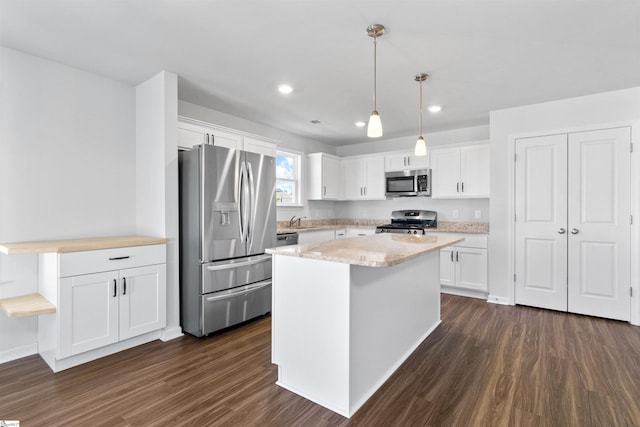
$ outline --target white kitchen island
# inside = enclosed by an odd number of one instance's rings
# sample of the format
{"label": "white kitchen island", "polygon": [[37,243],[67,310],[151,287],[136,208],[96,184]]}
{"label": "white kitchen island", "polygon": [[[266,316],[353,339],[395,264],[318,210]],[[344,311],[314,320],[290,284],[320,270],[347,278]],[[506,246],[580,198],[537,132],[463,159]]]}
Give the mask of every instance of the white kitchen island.
{"label": "white kitchen island", "polygon": [[440,324],[439,249],[465,240],[459,237],[393,234],[379,234],[371,236],[357,237],[269,249],[273,257],[272,362],[278,365],[278,385],[347,417],[353,415],[415,349]]}

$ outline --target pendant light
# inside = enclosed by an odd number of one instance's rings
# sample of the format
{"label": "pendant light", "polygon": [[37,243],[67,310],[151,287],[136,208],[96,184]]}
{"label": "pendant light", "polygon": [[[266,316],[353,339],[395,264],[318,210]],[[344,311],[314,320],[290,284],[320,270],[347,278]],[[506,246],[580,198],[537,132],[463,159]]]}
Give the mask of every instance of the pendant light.
{"label": "pendant light", "polygon": [[423,83],[429,76],[425,73],[420,73],[415,76],[415,80],[419,82],[420,93],[419,94],[419,136],[416,142],[414,153],[417,156],[427,156],[427,149],[425,141],[422,135],[422,127],[423,105],[422,99],[423,91]]}
{"label": "pendant light", "polygon": [[367,137],[379,137],[383,135],[382,125],[380,117],[376,107],[376,93],[377,89],[376,84],[377,74],[376,76],[377,48],[377,42],[376,44],[377,37],[383,36],[385,29],[384,25],[379,24],[372,24],[367,29],[367,35],[374,38],[374,53],[373,96],[373,110],[370,116],[368,124],[367,133]]}

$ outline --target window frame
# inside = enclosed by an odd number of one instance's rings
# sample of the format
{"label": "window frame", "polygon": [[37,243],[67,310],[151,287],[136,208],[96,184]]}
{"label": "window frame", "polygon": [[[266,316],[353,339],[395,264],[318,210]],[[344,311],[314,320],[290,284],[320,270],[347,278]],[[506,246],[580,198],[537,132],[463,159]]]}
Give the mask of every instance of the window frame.
{"label": "window frame", "polygon": [[[293,150],[285,149],[276,149],[276,184],[278,181],[293,182],[297,191],[293,203],[284,203],[276,201],[276,206],[280,208],[287,207],[300,207],[304,206],[302,202],[303,198],[303,183],[302,181],[303,157],[302,153]],[[295,179],[283,178],[279,178],[277,174],[277,157],[279,156],[290,157],[294,159],[295,165]]]}

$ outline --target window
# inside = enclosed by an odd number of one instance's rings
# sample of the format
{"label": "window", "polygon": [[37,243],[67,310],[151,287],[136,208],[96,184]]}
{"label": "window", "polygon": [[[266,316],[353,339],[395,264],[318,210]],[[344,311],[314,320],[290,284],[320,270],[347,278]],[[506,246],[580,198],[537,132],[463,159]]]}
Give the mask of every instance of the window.
{"label": "window", "polygon": [[301,204],[300,183],[300,155],[290,152],[278,151],[276,157],[276,201],[278,206],[298,206]]}

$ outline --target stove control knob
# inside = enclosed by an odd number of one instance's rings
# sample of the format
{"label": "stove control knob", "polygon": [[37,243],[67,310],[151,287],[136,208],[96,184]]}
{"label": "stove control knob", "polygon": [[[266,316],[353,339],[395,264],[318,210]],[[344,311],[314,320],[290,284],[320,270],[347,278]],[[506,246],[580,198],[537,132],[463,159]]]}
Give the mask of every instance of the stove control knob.
{"label": "stove control knob", "polygon": [[411,234],[411,230],[407,230],[407,233],[410,234]]}
{"label": "stove control knob", "polygon": [[414,229],[413,234],[417,234],[417,231],[415,230]]}

